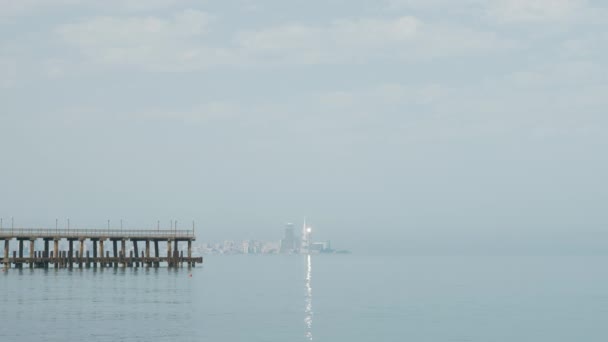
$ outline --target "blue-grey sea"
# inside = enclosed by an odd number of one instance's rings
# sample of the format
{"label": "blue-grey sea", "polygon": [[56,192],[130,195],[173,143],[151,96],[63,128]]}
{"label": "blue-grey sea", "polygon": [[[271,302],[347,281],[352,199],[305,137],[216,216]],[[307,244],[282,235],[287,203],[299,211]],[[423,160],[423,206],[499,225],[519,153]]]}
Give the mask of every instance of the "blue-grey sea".
{"label": "blue-grey sea", "polygon": [[73,270],[11,269],[0,274],[0,341],[248,341],[461,341],[547,342],[568,341],[608,341],[608,257],[394,257],[353,255],[278,256],[206,256],[204,265],[191,269],[97,269]]}

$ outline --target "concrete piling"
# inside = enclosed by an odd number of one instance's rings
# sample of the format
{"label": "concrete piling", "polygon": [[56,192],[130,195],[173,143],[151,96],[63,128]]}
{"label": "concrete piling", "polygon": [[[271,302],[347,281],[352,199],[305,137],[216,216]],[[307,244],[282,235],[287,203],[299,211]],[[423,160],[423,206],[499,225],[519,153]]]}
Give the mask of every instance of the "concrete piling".
{"label": "concrete piling", "polygon": [[[24,259],[23,258],[23,250],[24,248],[23,239],[18,239],[18,255],[20,260]],[[22,262],[15,262],[16,269],[17,268],[22,268]]]}
{"label": "concrete piling", "polygon": [[7,239],[3,241],[5,241],[4,248],[4,258],[3,262],[5,266],[6,267],[10,267],[9,254],[10,249],[9,246],[9,242],[11,242]]}
{"label": "concrete piling", "polygon": [[59,240],[60,239],[56,238],[54,240],[54,258],[52,258],[54,261],[54,267],[57,268],[59,267]]}
{"label": "concrete piling", "polygon": [[35,254],[35,239],[30,239],[30,251],[29,249],[30,257],[30,268],[32,268],[34,267],[35,259],[36,259]]}
{"label": "concrete piling", "polygon": [[145,257],[147,261],[147,267],[150,267],[151,265],[150,261],[149,263],[150,253],[150,240],[145,240]]}
{"label": "concrete piling", "polygon": [[122,262],[122,266],[124,267],[128,266],[126,264],[126,239],[121,239],[121,252]]}
{"label": "concrete piling", "polygon": [[158,261],[160,257],[159,252],[159,244],[158,246],[159,241],[158,240],[154,240],[155,254],[155,267],[159,268],[159,261]]}
{"label": "concrete piling", "polygon": [[100,237],[99,242],[100,266],[102,269],[105,265],[104,260],[104,239],[101,239]]}
{"label": "concrete piling", "polygon": [[117,240],[116,239],[112,239],[113,249],[113,256],[115,260],[112,266],[116,268],[118,266],[118,262],[116,261],[118,258]]}
{"label": "concrete piling", "polygon": [[92,262],[93,268],[96,268],[97,266],[97,261],[98,257],[97,250],[97,239],[92,239],[93,255],[93,259],[94,261]]}
{"label": "concrete piling", "polygon": [[134,260],[133,258],[134,266],[135,267],[139,267],[139,263],[138,258],[139,254],[138,253],[138,242],[137,240],[133,240],[133,252]]}

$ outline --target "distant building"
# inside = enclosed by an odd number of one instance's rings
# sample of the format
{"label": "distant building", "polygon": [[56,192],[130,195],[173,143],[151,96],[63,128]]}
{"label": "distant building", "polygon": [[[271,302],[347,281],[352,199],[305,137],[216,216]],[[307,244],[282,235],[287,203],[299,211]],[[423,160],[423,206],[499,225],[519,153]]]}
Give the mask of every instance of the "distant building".
{"label": "distant building", "polygon": [[297,242],[294,232],[294,228],[292,223],[287,223],[285,229],[285,234],[284,238],[280,240],[279,253],[292,253],[298,249]]}
{"label": "distant building", "polygon": [[325,242],[313,242],[310,249],[314,252],[329,253],[334,252],[331,248],[331,244],[330,240]]}

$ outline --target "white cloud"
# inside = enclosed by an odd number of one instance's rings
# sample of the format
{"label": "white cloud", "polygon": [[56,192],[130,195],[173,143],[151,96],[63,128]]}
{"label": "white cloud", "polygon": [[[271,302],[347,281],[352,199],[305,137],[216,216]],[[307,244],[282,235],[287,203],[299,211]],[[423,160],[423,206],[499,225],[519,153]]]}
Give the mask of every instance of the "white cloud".
{"label": "white cloud", "polygon": [[603,84],[608,77],[608,71],[602,65],[592,62],[581,60],[574,60],[570,61],[563,61],[544,64],[533,68],[512,72],[504,78],[507,83],[520,89],[543,91],[548,91],[556,89],[569,89],[576,90],[580,87]]}
{"label": "white cloud", "polygon": [[572,17],[578,12],[586,8],[587,2],[584,0],[498,0],[490,2],[487,9],[490,16],[500,21],[507,22],[540,22],[562,20]]}
{"label": "white cloud", "polygon": [[122,47],[135,45],[139,43],[146,44],[167,41],[174,39],[186,38],[206,33],[210,19],[209,15],[203,12],[192,10],[176,13],[172,18],[164,19],[153,17],[129,17],[125,18],[105,17],[99,17],[73,24],[67,24],[57,31],[69,42],[80,46],[111,45]]}
{"label": "white cloud", "polygon": [[[157,10],[161,9],[170,8],[179,5],[184,5],[194,2],[190,0],[114,0],[116,6],[121,7],[128,11],[140,11]],[[98,2],[103,3],[107,6],[107,0]]]}
{"label": "white cloud", "polygon": [[460,1],[446,0],[388,0],[389,9],[407,9],[430,12],[437,11],[462,14],[460,15],[476,16],[480,14],[486,17],[490,22],[511,23],[531,23],[536,22],[543,23],[576,19],[581,17],[578,15],[586,11],[589,12],[591,8],[587,0],[464,0]]}
{"label": "white cloud", "polygon": [[412,40],[417,36],[421,22],[413,17],[406,16],[401,18],[381,20],[380,19],[337,20],[326,26],[292,25],[279,26],[255,31],[240,32],[236,37],[236,44],[242,52],[249,56],[277,62],[313,64],[351,60],[356,60],[360,57],[366,58],[377,52],[385,53],[387,49]]}
{"label": "white cloud", "polygon": [[8,59],[0,57],[0,75],[2,75],[0,78],[0,88],[11,88],[15,86],[17,77],[17,63],[13,60]]}
{"label": "white cloud", "polygon": [[206,46],[200,43],[205,39],[212,17],[204,12],[193,10],[187,10],[177,13],[168,18],[161,18],[152,16],[116,17],[96,17],[88,20],[62,26],[55,32],[61,37],[63,41],[77,48],[90,61],[95,63],[121,65],[129,65],[151,70],[168,71],[198,69],[219,63],[230,59],[226,51]]}
{"label": "white cloud", "polygon": [[469,8],[481,5],[488,2],[483,0],[461,0],[457,1],[451,0],[387,0],[389,8],[394,9],[404,9],[429,10],[463,8]]}
{"label": "white cloud", "polygon": [[180,121],[189,123],[198,124],[207,123],[217,121],[224,121],[233,119],[247,112],[247,109],[234,103],[213,101],[198,105],[192,108],[184,110],[170,110],[148,109],[144,111],[129,114],[128,116],[133,119],[158,120]]}
{"label": "white cloud", "polygon": [[190,10],[178,13],[169,18],[153,17],[101,17],[63,26],[57,31],[64,41],[76,47],[93,62],[122,65],[131,65],[150,70],[198,70],[218,65],[261,65],[355,63],[387,59],[407,61],[481,53],[499,50],[513,46],[510,42],[501,41],[494,33],[479,32],[468,28],[434,25],[410,16],[386,19],[370,18],[335,20],[326,25],[303,25],[291,24],[255,30],[239,31],[233,34],[233,39],[216,45],[204,38],[209,26],[210,16],[202,12]]}
{"label": "white cloud", "polygon": [[346,108],[352,106],[356,102],[357,98],[353,93],[345,91],[336,91],[334,92],[330,92],[325,94],[321,94],[318,99],[320,103],[328,107],[333,109],[340,108]]}
{"label": "white cloud", "polygon": [[194,0],[91,0],[87,1],[79,0],[0,0],[0,18],[5,17],[16,17],[29,14],[35,12],[58,8],[72,7],[73,8],[96,8],[111,9],[117,11],[134,12],[158,10],[175,7],[179,5],[186,5],[192,3]]}
{"label": "white cloud", "polygon": [[566,40],[561,43],[561,54],[563,58],[575,58],[579,59],[582,58],[591,59],[597,56],[601,58],[604,54],[604,49],[608,44],[608,33],[604,32],[591,31],[585,35],[576,35],[575,37]]}
{"label": "white cloud", "polygon": [[0,17],[9,17],[22,15],[34,11],[58,6],[62,6],[78,4],[81,1],[77,0],[10,0],[0,0]]}
{"label": "white cloud", "polygon": [[398,104],[430,105],[443,96],[447,89],[439,84],[426,84],[406,85],[398,83],[385,83],[365,90],[365,91],[357,96],[357,98],[366,99],[374,105]]}

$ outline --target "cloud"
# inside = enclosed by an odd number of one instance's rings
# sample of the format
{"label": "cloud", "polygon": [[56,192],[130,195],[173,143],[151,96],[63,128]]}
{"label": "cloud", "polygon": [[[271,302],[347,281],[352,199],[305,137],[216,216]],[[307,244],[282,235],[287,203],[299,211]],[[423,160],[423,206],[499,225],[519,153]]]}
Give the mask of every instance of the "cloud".
{"label": "cloud", "polygon": [[0,0],[0,18],[5,17],[10,17],[23,15],[34,11],[56,7],[78,4],[81,1],[77,0],[21,0],[17,1],[11,0]]}
{"label": "cloud", "polygon": [[[68,41],[78,45],[111,44],[119,46],[133,45],[143,40],[143,44],[158,41],[163,41],[201,35],[206,33],[210,19],[209,15],[203,12],[194,10],[188,10],[178,13],[167,19],[162,19],[155,17],[129,17],[125,18],[103,17],[97,17],[90,20],[64,26],[57,31]],[[94,41],[89,40],[94,37]]]}
{"label": "cloud", "polygon": [[[125,10],[130,11],[143,11],[156,10],[170,8],[180,5],[186,5],[194,2],[190,0],[115,0],[115,5],[121,7]],[[107,6],[107,0],[99,1]]]}
{"label": "cloud", "polygon": [[293,24],[274,27],[253,31],[247,31],[238,33],[235,40],[240,51],[249,56],[267,61],[302,64],[328,63],[349,60],[355,60],[360,57],[367,58],[375,52],[384,53],[386,48],[411,41],[417,36],[421,23],[417,18],[407,16],[389,20],[373,19],[337,20],[326,26],[297,25]]}
{"label": "cloud", "polygon": [[498,0],[489,3],[487,9],[489,16],[502,22],[542,22],[564,20],[570,18],[580,11],[586,8],[587,2],[584,0]]}
{"label": "cloud", "polygon": [[578,87],[596,85],[605,83],[608,76],[606,68],[599,64],[593,62],[577,60],[571,61],[562,61],[545,64],[531,69],[516,71],[506,76],[505,81],[518,88],[530,90],[535,89],[544,91],[557,89],[575,89]]}
{"label": "cloud", "polygon": [[160,71],[199,70],[220,65],[244,66],[259,65],[279,65],[357,63],[388,59],[407,61],[489,52],[511,47],[512,43],[503,41],[492,32],[480,32],[467,28],[435,25],[410,16],[384,19],[373,18],[339,19],[323,25],[288,24],[254,30],[243,30],[232,33],[232,39],[215,44],[204,35],[210,30],[211,16],[201,11],[187,10],[166,18],[153,16],[111,17],[99,17],[63,26],[56,31],[64,42],[77,48],[82,54],[95,63],[118,65],[130,65],[149,70]]}
{"label": "cloud", "polygon": [[458,1],[448,0],[388,0],[387,2],[390,9],[404,9],[426,10],[448,9],[461,8],[470,8],[476,6],[480,6],[488,2],[483,0],[462,0]]}
{"label": "cloud", "polygon": [[388,0],[388,5],[390,9],[407,9],[426,12],[440,11],[443,12],[447,11],[453,14],[457,13],[461,15],[476,16],[481,15],[491,22],[496,22],[506,24],[533,23],[542,23],[569,20],[579,16],[582,12],[590,11],[590,6],[587,0],[464,0],[460,1],[442,0]]}
{"label": "cloud", "polygon": [[16,85],[17,75],[17,66],[14,60],[7,59],[0,56],[0,75],[3,75],[0,78],[0,88],[11,88]]}
{"label": "cloud", "polygon": [[111,17],[97,17],[79,22],[62,26],[56,30],[56,34],[66,43],[74,47],[91,62],[100,64],[121,65],[133,66],[149,70],[164,71],[174,71],[200,69],[229,60],[227,52],[207,46],[201,43],[205,38],[213,17],[204,12],[195,10],[184,10],[166,18],[151,16]]}
{"label": "cloud", "polygon": [[367,62],[371,60],[385,60],[416,61],[429,58],[442,58],[460,55],[467,55],[495,51],[513,47],[513,43],[501,40],[495,33],[478,31],[464,27],[458,27],[424,22],[418,18],[409,15],[396,18],[380,19],[348,19],[336,20],[325,26],[285,25],[254,31],[242,32],[237,35],[236,42],[242,52],[248,56],[248,60],[256,60],[261,63],[308,64],[353,63]]}
{"label": "cloud", "polygon": [[238,118],[248,111],[252,111],[252,108],[246,108],[235,103],[225,102],[213,101],[211,102],[203,103],[188,109],[182,110],[170,110],[148,109],[144,111],[136,112],[128,114],[129,118],[138,120],[179,121],[191,124],[204,124],[214,122],[229,121]]}
{"label": "cloud", "polygon": [[5,17],[17,17],[30,14],[36,12],[68,7],[73,8],[97,8],[110,9],[120,12],[130,12],[151,11],[165,9],[179,6],[187,5],[193,2],[193,0],[90,0],[88,1],[76,0],[0,0],[0,18]]}
{"label": "cloud", "polygon": [[358,107],[365,103],[370,104],[370,108],[377,106],[382,107],[395,104],[404,105],[430,105],[443,96],[448,89],[439,84],[421,84],[409,85],[398,83],[382,83],[371,87],[367,87],[356,91],[337,91],[324,94],[320,96],[320,103],[332,106],[348,107],[349,106]]}
{"label": "cloud", "polygon": [[473,84],[426,83],[384,83],[360,87],[354,90],[339,89],[310,98],[305,101],[312,104],[311,111],[324,120],[323,124],[352,130],[368,136],[376,131],[384,132],[382,136],[369,137],[376,139],[388,139],[398,143],[415,140],[457,140],[483,137],[489,139],[539,139],[551,137],[577,137],[600,136],[608,124],[603,114],[607,101],[604,95],[607,86],[599,80],[605,79],[605,72],[595,77],[598,82],[585,82],[586,78],[601,70],[601,66],[578,63],[563,64],[559,63],[535,70],[517,72],[506,76],[502,79],[492,79]]}

